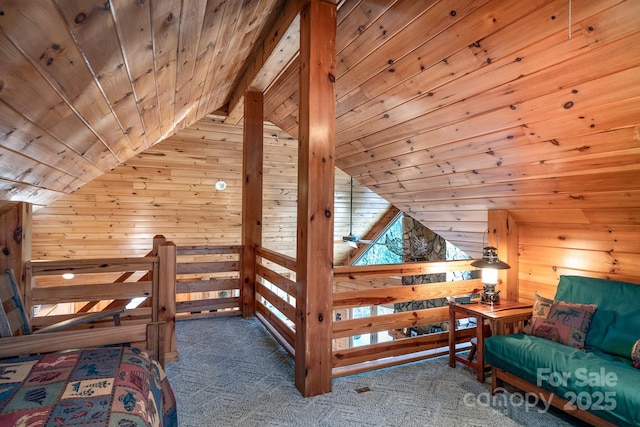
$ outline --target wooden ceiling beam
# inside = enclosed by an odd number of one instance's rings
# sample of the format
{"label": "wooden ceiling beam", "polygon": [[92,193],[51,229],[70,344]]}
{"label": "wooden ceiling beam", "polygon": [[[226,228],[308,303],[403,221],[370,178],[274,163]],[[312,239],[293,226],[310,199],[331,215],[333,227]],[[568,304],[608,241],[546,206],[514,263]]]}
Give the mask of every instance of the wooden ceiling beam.
{"label": "wooden ceiling beam", "polygon": [[261,43],[257,44],[249,57],[251,60],[247,63],[241,76],[230,94],[228,116],[225,123],[235,125],[239,123],[243,116],[243,95],[248,90],[265,92],[268,87],[273,83],[292,60],[296,58],[299,52],[300,25],[299,14],[306,0],[295,0],[293,1],[285,1],[281,8],[273,14],[275,18],[272,24],[265,27],[269,29],[264,36]]}

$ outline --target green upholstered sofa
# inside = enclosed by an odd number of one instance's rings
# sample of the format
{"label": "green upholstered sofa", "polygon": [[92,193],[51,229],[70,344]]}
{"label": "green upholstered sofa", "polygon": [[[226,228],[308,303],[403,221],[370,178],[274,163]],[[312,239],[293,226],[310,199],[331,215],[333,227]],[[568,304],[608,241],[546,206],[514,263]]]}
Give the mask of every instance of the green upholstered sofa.
{"label": "green upholstered sofa", "polygon": [[550,403],[594,425],[629,425],[640,426],[640,369],[634,368],[632,352],[640,336],[640,285],[609,280],[574,276],[561,276],[554,301],[565,301],[573,303],[597,305],[584,342],[584,351],[567,345],[536,336],[521,334],[493,336],[485,340],[484,359],[493,367],[492,389],[495,394],[504,382],[508,383],[522,390],[531,400],[544,399],[544,404]]}

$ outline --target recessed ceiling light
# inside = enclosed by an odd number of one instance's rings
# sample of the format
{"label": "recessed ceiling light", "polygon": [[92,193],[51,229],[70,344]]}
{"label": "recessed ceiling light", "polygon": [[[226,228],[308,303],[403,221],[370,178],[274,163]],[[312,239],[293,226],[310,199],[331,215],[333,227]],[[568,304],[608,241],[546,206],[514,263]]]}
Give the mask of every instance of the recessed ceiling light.
{"label": "recessed ceiling light", "polygon": [[220,180],[216,182],[215,185],[216,190],[221,191],[225,190],[227,186],[226,182],[222,180]]}
{"label": "recessed ceiling light", "polygon": [[76,276],[72,273],[65,273],[61,276],[65,279],[69,280],[74,278]]}

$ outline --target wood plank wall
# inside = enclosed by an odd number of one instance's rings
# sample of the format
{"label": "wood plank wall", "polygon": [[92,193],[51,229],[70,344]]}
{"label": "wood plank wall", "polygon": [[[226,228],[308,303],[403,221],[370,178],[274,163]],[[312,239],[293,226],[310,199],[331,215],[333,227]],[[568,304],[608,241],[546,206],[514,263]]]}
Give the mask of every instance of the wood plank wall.
{"label": "wood plank wall", "polygon": [[[33,259],[91,258],[121,256],[144,256],[151,248],[153,235],[161,234],[178,246],[213,245],[236,245],[241,243],[242,126],[223,125],[221,117],[210,116],[149,149],[76,191],[33,213]],[[295,257],[296,210],[297,206],[297,141],[267,122],[264,130],[265,146],[264,157],[263,246]],[[349,176],[336,169],[335,216],[335,262],[339,265],[351,249],[341,239],[349,233]],[[391,205],[370,190],[354,182],[354,232],[362,236]],[[228,183],[225,192],[216,191],[214,185],[219,178]]]}
{"label": "wood plank wall", "polygon": [[566,216],[564,220],[557,216],[557,222],[550,222],[546,219],[517,216],[519,228],[519,300],[532,301],[536,292],[547,297],[554,297],[560,275],[575,275],[604,278],[640,284],[640,243],[638,239],[640,227],[626,220],[622,207],[615,215],[591,217],[587,222],[586,217]]}

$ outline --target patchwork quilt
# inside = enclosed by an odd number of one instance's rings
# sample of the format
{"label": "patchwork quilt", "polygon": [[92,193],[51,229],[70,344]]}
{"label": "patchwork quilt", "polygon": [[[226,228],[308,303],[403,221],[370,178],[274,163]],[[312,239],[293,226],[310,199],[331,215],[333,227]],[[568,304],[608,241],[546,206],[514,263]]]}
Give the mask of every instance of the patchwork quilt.
{"label": "patchwork quilt", "polygon": [[176,402],[173,392],[162,368],[146,351],[127,347],[107,347],[103,348],[52,353],[0,360],[0,426],[84,426],[92,427],[115,426],[127,427],[146,426],[159,426],[170,427],[177,426]]}

